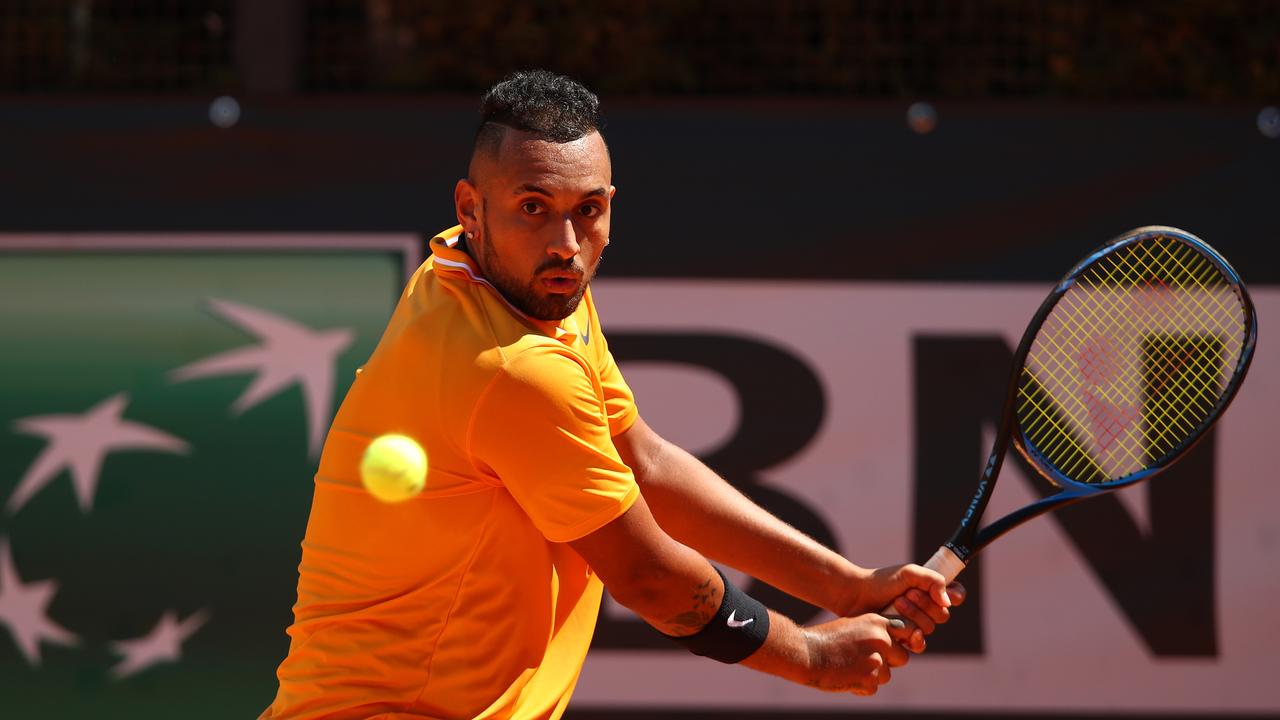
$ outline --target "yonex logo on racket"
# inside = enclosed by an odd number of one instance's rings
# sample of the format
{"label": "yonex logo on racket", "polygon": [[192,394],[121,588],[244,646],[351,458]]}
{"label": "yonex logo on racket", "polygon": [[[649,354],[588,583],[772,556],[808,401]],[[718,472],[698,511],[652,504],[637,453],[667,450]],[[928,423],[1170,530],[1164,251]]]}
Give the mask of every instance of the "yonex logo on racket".
{"label": "yonex logo on racket", "polygon": [[987,468],[984,478],[980,481],[974,496],[969,505],[960,525],[962,527],[966,526],[974,516],[983,497],[989,482],[985,478],[990,476],[996,460],[994,455],[989,462]]}

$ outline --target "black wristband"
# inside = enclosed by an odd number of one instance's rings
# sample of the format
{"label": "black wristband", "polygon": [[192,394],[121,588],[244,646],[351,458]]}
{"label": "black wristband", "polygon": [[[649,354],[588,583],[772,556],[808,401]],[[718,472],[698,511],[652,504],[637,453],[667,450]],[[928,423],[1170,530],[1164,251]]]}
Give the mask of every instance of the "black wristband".
{"label": "black wristband", "polygon": [[769,632],[769,613],[765,606],[736,587],[716,568],[723,582],[724,593],[720,607],[714,617],[698,632],[688,636],[667,636],[688,648],[692,653],[730,664],[738,663],[750,656],[764,644]]}

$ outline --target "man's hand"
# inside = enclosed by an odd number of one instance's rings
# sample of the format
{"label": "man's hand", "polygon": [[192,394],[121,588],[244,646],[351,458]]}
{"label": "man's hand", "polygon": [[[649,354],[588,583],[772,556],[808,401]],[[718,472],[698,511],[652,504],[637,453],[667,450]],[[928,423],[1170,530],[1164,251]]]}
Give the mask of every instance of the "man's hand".
{"label": "man's hand", "polygon": [[946,587],[946,594],[950,600],[950,608],[941,606],[934,601],[932,597],[914,588],[907,590],[906,593],[895,598],[888,612],[910,619],[919,629],[919,636],[912,636],[909,646],[913,652],[923,652],[925,647],[924,638],[935,630],[937,625],[947,622],[950,616],[950,609],[963,603],[967,591],[959,582],[954,581]]}
{"label": "man's hand", "polygon": [[848,618],[868,612],[888,612],[909,619],[919,630],[913,633],[906,644],[914,652],[922,652],[925,646],[924,637],[932,633],[938,625],[946,622],[950,616],[950,608],[961,604],[966,596],[966,590],[958,581],[944,586],[944,578],[936,572],[915,564],[906,564],[859,572],[857,578],[851,582],[848,596],[837,613]]}
{"label": "man's hand", "polygon": [[917,629],[908,621],[898,618],[886,618],[874,612],[851,618],[842,618],[823,624],[802,629],[808,656],[796,681],[825,691],[850,692],[860,695],[873,695],[880,686],[891,681],[891,668],[906,665],[910,657],[903,645]]}

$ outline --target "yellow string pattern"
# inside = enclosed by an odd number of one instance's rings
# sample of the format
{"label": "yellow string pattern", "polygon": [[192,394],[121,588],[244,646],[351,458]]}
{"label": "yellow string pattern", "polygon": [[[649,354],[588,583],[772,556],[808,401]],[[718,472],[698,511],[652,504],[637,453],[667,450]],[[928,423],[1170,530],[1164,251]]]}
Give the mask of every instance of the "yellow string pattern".
{"label": "yellow string pattern", "polygon": [[1111,482],[1161,463],[1212,414],[1239,362],[1248,331],[1246,312],[1237,293],[1211,261],[1194,248],[1163,234],[1141,239],[1094,262],[1056,304],[1035,337],[1022,372],[1015,407],[1017,421],[1027,440],[1061,473],[1081,483]]}

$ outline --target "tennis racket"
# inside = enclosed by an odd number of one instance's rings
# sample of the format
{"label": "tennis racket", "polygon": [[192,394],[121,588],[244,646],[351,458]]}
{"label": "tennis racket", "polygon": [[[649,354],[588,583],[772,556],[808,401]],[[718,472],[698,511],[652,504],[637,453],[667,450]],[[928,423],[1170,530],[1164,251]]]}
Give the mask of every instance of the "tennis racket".
{"label": "tennis racket", "polygon": [[[1013,528],[1049,511],[1155,477],[1185,455],[1226,410],[1246,375],[1255,349],[1257,326],[1253,303],[1235,271],[1222,256],[1194,235],[1171,227],[1149,226],[1127,232],[1092,253],[1065,275],[1036,312],[1015,352],[1013,370],[994,444],[975,491],[955,532],[925,564],[952,581],[978,552]],[[978,528],[1011,441],[1028,463],[1060,491]]]}

